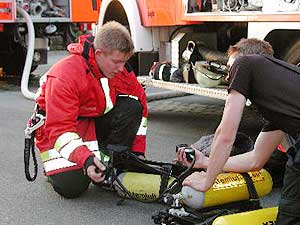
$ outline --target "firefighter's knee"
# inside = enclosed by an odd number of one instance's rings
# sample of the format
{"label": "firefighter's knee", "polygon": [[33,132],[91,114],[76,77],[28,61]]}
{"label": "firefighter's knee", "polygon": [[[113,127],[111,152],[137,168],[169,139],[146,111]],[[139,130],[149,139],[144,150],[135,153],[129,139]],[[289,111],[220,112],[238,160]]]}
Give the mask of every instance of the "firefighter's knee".
{"label": "firefighter's knee", "polygon": [[56,192],[60,195],[66,198],[76,198],[78,197],[87,190],[90,183],[90,179],[86,176],[83,174],[82,170],[77,170],[75,171],[70,171],[58,174],[53,175],[49,177],[50,184],[51,184],[55,192]]}
{"label": "firefighter's knee", "polygon": [[140,117],[142,113],[142,106],[139,100],[132,98],[128,97],[118,98],[117,103],[117,104],[121,104],[118,106],[123,110],[120,110],[120,111],[129,116],[134,117]]}
{"label": "firefighter's knee", "polygon": [[142,112],[142,107],[141,103],[137,100],[131,100],[130,104],[132,104],[131,106],[133,111],[138,115],[140,115]]}
{"label": "firefighter's knee", "polygon": [[52,184],[52,186],[55,192],[56,192],[63,197],[71,199],[72,198],[76,198],[78,197],[87,190],[88,186],[88,185],[84,187],[82,186],[73,187],[61,185]]}

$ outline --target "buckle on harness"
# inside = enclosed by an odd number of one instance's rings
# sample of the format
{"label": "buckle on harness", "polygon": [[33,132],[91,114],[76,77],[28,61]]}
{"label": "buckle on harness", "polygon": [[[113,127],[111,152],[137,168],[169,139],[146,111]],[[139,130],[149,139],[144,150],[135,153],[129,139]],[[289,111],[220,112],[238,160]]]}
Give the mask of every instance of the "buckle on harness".
{"label": "buckle on harness", "polygon": [[29,120],[27,124],[27,126],[25,130],[24,129],[25,137],[26,138],[31,138],[33,132],[39,128],[44,124],[45,118],[42,114],[34,113]]}

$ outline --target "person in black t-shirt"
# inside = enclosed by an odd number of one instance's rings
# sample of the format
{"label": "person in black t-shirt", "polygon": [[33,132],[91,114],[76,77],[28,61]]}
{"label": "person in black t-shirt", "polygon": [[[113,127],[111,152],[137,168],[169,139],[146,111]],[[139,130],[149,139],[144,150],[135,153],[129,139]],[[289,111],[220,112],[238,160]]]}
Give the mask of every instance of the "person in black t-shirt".
{"label": "person in black t-shirt", "polygon": [[[277,219],[277,225],[291,225],[300,224],[300,151],[298,151],[300,146],[300,71],[297,67],[276,59],[272,57],[273,51],[269,43],[256,39],[243,39],[235,45],[230,47],[228,53],[229,57],[228,66],[230,67],[229,74],[229,79],[230,83],[222,119],[215,133],[209,158],[207,158],[197,150],[195,167],[202,168],[207,168],[207,172],[195,172],[184,180],[183,185],[190,186],[199,191],[206,191],[213,185],[217,175],[223,171],[238,172],[247,172],[261,169],[270,157],[278,144],[287,136],[289,140],[293,145],[288,151],[289,161],[288,159]],[[235,156],[229,157],[237,132],[245,105],[247,98],[255,105],[266,121],[262,130],[256,140],[253,150],[249,152]],[[177,159],[186,165],[190,165],[184,153],[181,149],[177,154]]]}

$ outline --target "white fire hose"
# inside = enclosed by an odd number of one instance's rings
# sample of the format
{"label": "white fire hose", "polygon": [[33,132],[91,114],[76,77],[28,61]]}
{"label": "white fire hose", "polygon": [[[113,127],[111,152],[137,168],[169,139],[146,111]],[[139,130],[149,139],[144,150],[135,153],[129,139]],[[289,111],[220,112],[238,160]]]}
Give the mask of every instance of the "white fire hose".
{"label": "white fire hose", "polygon": [[21,91],[25,98],[31,99],[34,100],[35,93],[31,92],[28,88],[29,79],[32,63],[34,53],[34,49],[35,33],[33,23],[28,13],[22,8],[18,6],[17,7],[17,12],[23,17],[24,17],[28,30],[28,40],[27,53],[21,81]]}

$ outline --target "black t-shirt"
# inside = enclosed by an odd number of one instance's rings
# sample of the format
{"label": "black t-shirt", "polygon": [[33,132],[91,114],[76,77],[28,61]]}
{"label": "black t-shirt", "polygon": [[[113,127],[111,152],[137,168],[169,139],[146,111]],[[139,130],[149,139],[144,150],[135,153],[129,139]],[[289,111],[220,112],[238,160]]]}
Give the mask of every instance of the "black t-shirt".
{"label": "black t-shirt", "polygon": [[228,93],[232,88],[242,94],[254,104],[267,122],[262,131],[267,131],[279,129],[287,133],[292,135],[299,131],[300,131],[300,68],[268,56],[260,55],[249,55],[247,56],[242,56],[236,59],[229,72],[230,80],[230,85],[228,89]]}

